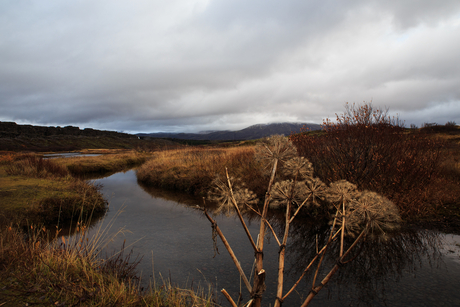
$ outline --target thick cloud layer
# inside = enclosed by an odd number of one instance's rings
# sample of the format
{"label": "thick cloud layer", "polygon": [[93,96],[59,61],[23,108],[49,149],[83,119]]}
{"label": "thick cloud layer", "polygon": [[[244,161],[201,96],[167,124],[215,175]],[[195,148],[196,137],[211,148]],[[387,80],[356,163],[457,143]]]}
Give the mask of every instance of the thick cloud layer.
{"label": "thick cloud layer", "polygon": [[372,101],[375,106],[388,107],[409,125],[430,122],[460,121],[460,4],[459,0],[425,1],[256,0],[252,1],[234,0],[179,0],[161,1],[143,0],[67,1],[53,0],[43,1],[5,0],[0,3],[0,120],[43,125],[71,125],[101,129],[136,132],[238,129],[257,123],[291,121],[321,123],[323,119],[342,112],[345,102]]}

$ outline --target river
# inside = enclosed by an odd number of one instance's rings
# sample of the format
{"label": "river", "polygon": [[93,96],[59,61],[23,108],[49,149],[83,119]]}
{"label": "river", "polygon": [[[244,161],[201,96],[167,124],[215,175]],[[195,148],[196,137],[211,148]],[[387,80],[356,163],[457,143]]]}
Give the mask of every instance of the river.
{"label": "river", "polygon": [[[211,225],[200,210],[193,209],[198,204],[202,204],[202,200],[187,195],[142,187],[137,182],[134,169],[93,181],[102,185],[102,192],[109,202],[109,209],[106,215],[92,226],[92,232],[113,220],[110,232],[123,228],[128,231],[118,236],[107,248],[108,253],[119,250],[125,240],[129,250],[144,257],[138,267],[145,286],[155,275],[156,282],[161,284],[164,279],[183,287],[207,287],[211,284],[221,303],[226,307],[227,303],[220,293],[220,289],[225,288],[235,299],[241,287],[245,301],[248,295],[234,265],[220,240],[217,242],[218,254],[214,250]],[[368,245],[355,260],[334,276],[332,281],[314,299],[311,306],[460,306],[460,244],[460,236],[423,231],[406,231],[385,243]],[[291,285],[313,253],[314,247],[311,228],[305,222],[293,226],[293,234],[287,257],[287,284]],[[216,216],[216,221],[226,236],[245,271],[250,275],[254,254],[236,217]],[[263,305],[273,305],[277,270],[278,246],[275,240],[269,237],[265,248],[264,265],[267,275],[267,290],[264,296]],[[305,281],[300,284],[298,291],[285,301],[284,306],[298,306],[301,298],[307,296],[310,285]],[[250,231],[255,238],[259,228],[258,219],[248,221]]]}

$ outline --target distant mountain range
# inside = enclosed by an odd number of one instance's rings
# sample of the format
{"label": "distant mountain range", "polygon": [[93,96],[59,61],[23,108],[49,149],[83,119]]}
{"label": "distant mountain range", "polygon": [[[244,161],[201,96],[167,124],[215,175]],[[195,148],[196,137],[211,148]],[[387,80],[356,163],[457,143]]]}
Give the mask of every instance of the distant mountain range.
{"label": "distant mountain range", "polygon": [[293,133],[298,133],[302,129],[317,130],[321,129],[321,126],[317,124],[305,123],[273,123],[271,124],[257,124],[241,130],[235,131],[223,130],[225,131],[217,131],[206,133],[142,133],[136,134],[142,138],[166,138],[170,139],[193,140],[225,141],[240,140],[252,140],[261,138],[276,134],[279,134],[287,136]]}

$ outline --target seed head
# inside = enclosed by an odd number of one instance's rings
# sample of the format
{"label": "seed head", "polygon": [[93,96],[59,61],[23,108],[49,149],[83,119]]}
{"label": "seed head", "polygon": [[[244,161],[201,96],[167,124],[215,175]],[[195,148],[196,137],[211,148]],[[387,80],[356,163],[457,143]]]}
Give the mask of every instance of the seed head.
{"label": "seed head", "polygon": [[305,181],[306,191],[306,196],[311,198],[311,202],[314,206],[319,207],[320,205],[319,200],[325,200],[326,194],[327,196],[327,186],[318,178],[310,178]]}
{"label": "seed head", "polygon": [[358,190],[356,185],[349,182],[345,180],[340,180],[330,184],[329,187],[328,192],[326,196],[326,200],[331,203],[338,205],[342,205],[342,202],[346,202],[344,203],[347,204],[351,201],[359,197],[360,193]]}
{"label": "seed head", "polygon": [[401,220],[398,209],[390,200],[374,192],[368,191],[364,191],[357,200],[358,201],[352,203],[352,213],[347,223],[349,223],[351,227],[357,230],[368,224],[369,232],[373,237],[383,236],[384,238],[389,230],[390,231],[397,229]]}
{"label": "seed head", "polygon": [[[235,180],[230,176],[230,181],[232,185],[232,190],[231,191],[227,183],[223,181],[218,177],[213,181],[214,184],[214,188],[208,192],[208,200],[218,203],[218,207],[215,211],[215,214],[223,213],[227,216],[232,215],[235,209],[233,202],[234,199],[240,211],[244,211],[248,208],[245,206],[255,205],[258,201],[256,194],[246,188],[244,188],[243,184],[235,184]],[[233,200],[232,197],[232,191],[233,189]]]}
{"label": "seed head", "polygon": [[297,156],[297,152],[295,147],[292,142],[285,137],[281,135],[274,135],[267,138],[260,144],[256,148],[255,153],[255,157],[265,162],[264,164],[271,166],[273,162],[277,159],[281,162],[285,162],[291,158]]}
{"label": "seed head", "polygon": [[298,176],[298,179],[307,179],[312,177],[313,175],[313,169],[312,164],[311,164],[307,158],[297,156],[288,160],[284,163],[283,172],[285,175],[290,176]]}
{"label": "seed head", "polygon": [[295,182],[292,180],[287,180],[283,181],[274,183],[270,205],[273,207],[285,206],[286,201],[295,202],[300,204],[305,200],[306,196],[306,189],[305,185],[301,182]]}

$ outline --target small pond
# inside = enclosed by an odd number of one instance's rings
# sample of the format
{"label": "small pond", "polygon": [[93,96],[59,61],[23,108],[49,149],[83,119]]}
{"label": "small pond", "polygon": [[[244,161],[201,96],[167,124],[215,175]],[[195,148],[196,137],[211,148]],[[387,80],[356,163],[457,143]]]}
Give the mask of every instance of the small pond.
{"label": "small pond", "polygon": [[[213,246],[211,225],[202,212],[192,208],[203,201],[183,194],[142,187],[137,183],[135,171],[131,170],[95,180],[95,183],[103,185],[102,191],[110,204],[108,213],[93,226],[93,232],[101,222],[104,226],[118,214],[111,231],[124,227],[128,231],[115,239],[108,248],[108,252],[119,250],[125,240],[135,254],[144,255],[139,267],[145,285],[154,275],[158,284],[167,279],[182,287],[212,284],[217,292],[224,288],[236,299],[240,286],[247,301],[248,295],[228,254],[220,240],[217,243],[219,254],[215,255]],[[334,276],[332,281],[314,299],[312,306],[460,306],[460,237],[420,230],[422,231],[405,231],[387,242],[367,245],[356,260],[346,266]],[[308,222],[294,225],[287,256],[287,284],[292,284],[314,251],[315,231]],[[236,217],[216,216],[215,219],[230,243],[244,270],[249,274],[253,263],[253,253]],[[264,296],[263,306],[273,305],[276,280],[278,246],[275,240],[269,237],[265,248],[264,265],[267,275],[267,290]],[[300,297],[306,297],[310,285],[305,280],[284,304],[284,306],[299,306]],[[254,236],[258,233],[259,221],[255,218],[248,217],[249,230]],[[220,293],[219,300],[224,306],[228,304]]]}

